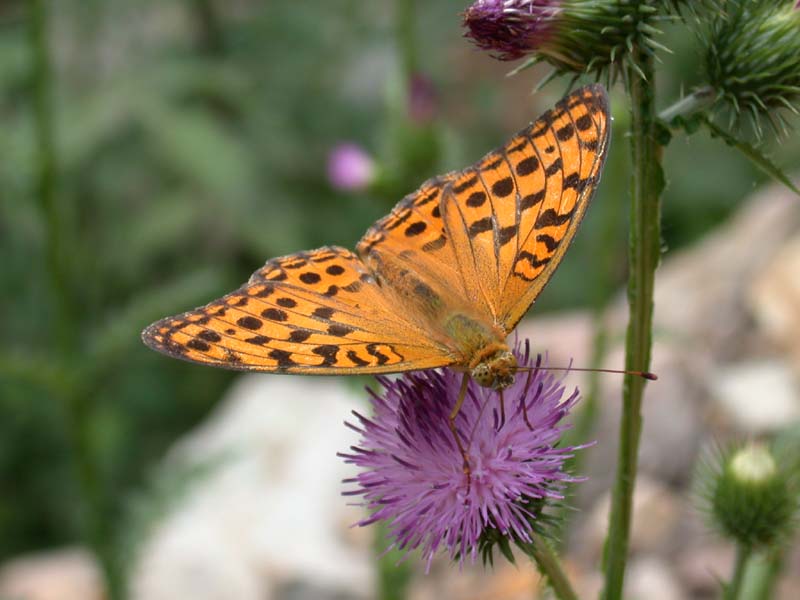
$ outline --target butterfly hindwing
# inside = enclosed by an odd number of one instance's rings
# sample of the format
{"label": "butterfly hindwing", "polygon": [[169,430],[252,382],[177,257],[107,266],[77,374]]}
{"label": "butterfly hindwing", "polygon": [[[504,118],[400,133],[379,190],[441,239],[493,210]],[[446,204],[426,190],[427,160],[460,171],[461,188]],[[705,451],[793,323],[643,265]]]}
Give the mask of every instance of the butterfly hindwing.
{"label": "butterfly hindwing", "polygon": [[446,365],[453,361],[445,350],[433,343],[404,318],[402,312],[390,307],[384,294],[357,256],[344,248],[327,247],[274,259],[258,270],[242,288],[203,307],[156,322],[145,330],[142,337],[148,346],[177,358],[239,370],[324,374],[355,372],[371,373],[392,372]]}

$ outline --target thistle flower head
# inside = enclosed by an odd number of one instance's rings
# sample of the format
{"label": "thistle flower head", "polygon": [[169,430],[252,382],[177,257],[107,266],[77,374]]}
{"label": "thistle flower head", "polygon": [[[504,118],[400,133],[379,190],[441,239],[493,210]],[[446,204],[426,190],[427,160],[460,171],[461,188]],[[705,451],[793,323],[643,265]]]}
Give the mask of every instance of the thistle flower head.
{"label": "thistle flower head", "polygon": [[632,61],[626,62],[634,48],[650,53],[661,47],[652,37],[660,32],[655,26],[662,17],[654,2],[622,2],[616,0],[476,0],[464,14],[465,35],[473,40],[478,47],[490,51],[499,60],[514,60],[527,55],[533,55],[527,64],[545,61],[554,66],[556,73],[595,73],[598,77],[604,74],[608,80],[615,78],[622,64],[634,65]]}
{"label": "thistle flower head", "polygon": [[[440,550],[446,550],[452,559],[473,558],[496,542],[498,533],[514,542],[530,542],[532,532],[538,528],[542,506],[548,501],[560,499],[564,483],[577,480],[563,471],[564,462],[576,448],[557,446],[564,426],[558,424],[577,401],[578,389],[565,399],[563,383],[553,375],[536,369],[519,373],[514,384],[504,391],[504,411],[500,407],[498,393],[469,382],[466,399],[456,418],[457,431],[469,458],[469,481],[463,470],[463,460],[449,427],[448,417],[457,400],[463,375],[450,369],[411,373],[394,380],[379,378],[383,393],[371,393],[374,416],[370,418],[357,414],[358,425],[350,425],[361,434],[360,444],[342,457],[362,470],[354,477],[345,481],[356,487],[345,494],[362,496],[372,515],[357,524],[362,526],[382,520],[387,523],[394,539],[392,546],[408,552],[419,548],[427,565]],[[518,346],[514,351],[521,367],[534,367],[542,363],[531,359],[527,342],[523,350]]]}
{"label": "thistle flower head", "polygon": [[762,547],[770,545],[790,534],[795,524],[797,508],[797,478],[792,466],[781,465],[775,452],[764,444],[751,443],[724,449],[706,458],[700,465],[697,477],[697,484],[701,506],[708,515],[712,526],[725,536],[747,547]]}
{"label": "thistle flower head", "polygon": [[419,125],[423,125],[431,123],[435,118],[438,107],[437,91],[432,79],[421,73],[416,73],[411,76],[409,84],[408,101],[408,108],[409,116],[413,122]]}
{"label": "thistle flower head", "polygon": [[701,37],[705,46],[705,76],[717,92],[717,108],[728,110],[731,128],[746,119],[758,138],[763,135],[761,123],[766,120],[777,133],[787,133],[788,125],[782,113],[787,110],[800,115],[800,3],[782,1],[758,2],[754,0],[728,0],[725,11],[719,13]]}
{"label": "thistle flower head", "polygon": [[464,14],[464,25],[468,30],[465,35],[473,40],[478,47],[495,53],[496,57],[501,60],[515,60],[541,47],[552,33],[554,21],[560,11],[560,2],[556,0],[476,0]]}
{"label": "thistle flower head", "polygon": [[356,144],[349,142],[338,144],[328,155],[327,172],[329,183],[336,189],[344,191],[355,191],[362,190],[369,186],[374,180],[376,170],[374,161],[369,154]]}

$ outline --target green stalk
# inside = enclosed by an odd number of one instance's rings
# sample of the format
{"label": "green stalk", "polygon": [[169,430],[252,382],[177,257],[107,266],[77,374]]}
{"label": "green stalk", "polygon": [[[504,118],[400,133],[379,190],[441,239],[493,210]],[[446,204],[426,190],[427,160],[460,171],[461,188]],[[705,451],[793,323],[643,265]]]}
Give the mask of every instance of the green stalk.
{"label": "green stalk", "polygon": [[30,0],[28,5],[30,18],[29,41],[32,58],[32,98],[38,169],[35,192],[46,230],[45,258],[51,294],[55,307],[55,348],[58,352],[58,358],[65,367],[56,371],[69,374],[53,392],[54,397],[61,402],[71,445],[75,472],[83,502],[83,521],[84,533],[99,562],[105,578],[107,597],[116,600],[123,597],[122,577],[115,558],[112,527],[107,515],[97,462],[93,450],[87,389],[81,382],[81,374],[69,364],[77,348],[76,311],[68,283],[68,273],[66,261],[73,253],[65,247],[64,216],[57,197],[58,181],[58,166],[52,93],[53,77],[48,40],[48,0]]}
{"label": "green stalk", "polygon": [[[625,72],[627,89],[631,108],[632,196],[630,219],[628,300],[630,313],[626,339],[626,370],[649,371],[652,337],[652,321],[654,278],[660,251],[660,195],[664,187],[661,166],[661,148],[656,139],[656,117],[654,101],[654,76],[653,57],[640,49],[635,47]],[[605,600],[617,600],[621,599],[628,550],[632,510],[632,499],[636,477],[638,450],[642,424],[641,406],[645,383],[643,378],[628,375],[624,378],[623,401],[616,479],[612,494],[609,530],[604,552],[605,585],[602,596]]]}
{"label": "green stalk", "polygon": [[374,551],[377,557],[377,599],[382,600],[403,600],[407,597],[413,571],[408,561],[402,562],[405,553],[396,549],[385,551],[391,542],[389,525],[384,521],[380,521],[375,528]]}
{"label": "green stalk", "polygon": [[410,80],[411,76],[415,73],[417,65],[417,57],[415,39],[415,24],[416,0],[396,0],[396,36],[402,77],[406,86]]}
{"label": "green stalk", "polygon": [[224,33],[218,12],[212,0],[192,0],[191,10],[199,28],[200,45],[204,51],[213,56],[222,56],[225,52],[226,46]]}
{"label": "green stalk", "polygon": [[753,549],[749,545],[737,544],[736,559],[734,569],[730,583],[725,588],[724,596],[725,600],[736,600],[739,598],[747,565]]}
{"label": "green stalk", "polygon": [[546,576],[548,584],[552,589],[557,598],[561,600],[579,600],[561,566],[559,559],[549,544],[545,539],[539,537],[532,542],[528,543],[518,543],[518,546],[530,557],[535,561],[542,575]]}
{"label": "green stalk", "polygon": [[786,547],[782,544],[777,547],[763,550],[749,561],[745,573],[744,581],[742,585],[740,596],[743,600],[769,600],[776,597],[776,591],[777,583],[785,565]]}
{"label": "green stalk", "polygon": [[659,118],[668,123],[674,118],[679,116],[686,117],[693,115],[694,113],[708,109],[713,105],[716,98],[716,91],[710,86],[702,86],[661,112]]}
{"label": "green stalk", "polygon": [[32,85],[35,135],[37,152],[36,199],[45,222],[46,238],[45,260],[53,297],[56,307],[56,345],[66,351],[72,338],[72,310],[63,267],[61,236],[61,216],[56,197],[57,169],[52,99],[52,71],[47,40],[48,18],[45,0],[32,0],[29,6],[30,14],[29,40],[32,56]]}

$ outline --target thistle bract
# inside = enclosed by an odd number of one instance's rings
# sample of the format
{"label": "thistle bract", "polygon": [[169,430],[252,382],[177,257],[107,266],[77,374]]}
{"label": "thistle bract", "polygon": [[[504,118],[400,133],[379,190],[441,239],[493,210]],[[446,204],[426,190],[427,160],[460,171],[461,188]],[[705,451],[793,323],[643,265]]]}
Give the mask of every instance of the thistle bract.
{"label": "thistle bract", "polygon": [[701,37],[705,44],[705,63],[706,77],[718,94],[718,106],[728,108],[732,125],[747,118],[758,137],[762,135],[761,122],[766,119],[777,132],[786,132],[787,125],[781,111],[788,110],[797,114],[800,103],[800,11],[790,2],[743,0],[729,0],[725,12],[717,14],[706,34]]}
{"label": "thistle bract", "polygon": [[567,399],[561,379],[537,369],[526,344],[524,350],[514,350],[521,367],[534,367],[531,371],[518,373],[514,384],[503,392],[504,409],[496,392],[469,382],[466,399],[456,418],[457,431],[469,458],[470,481],[463,471],[463,459],[450,431],[448,417],[456,403],[463,374],[449,369],[410,373],[397,379],[377,378],[384,389],[380,394],[371,392],[374,415],[371,419],[356,413],[357,423],[351,426],[361,434],[360,444],[342,457],[362,470],[347,482],[355,487],[345,494],[361,496],[372,515],[357,524],[363,525],[385,520],[393,538],[393,546],[408,551],[419,548],[427,564],[442,549],[454,559],[472,558],[500,535],[513,542],[530,542],[544,503],[559,500],[564,483],[576,480],[563,471],[564,462],[576,448],[557,446],[564,426],[559,424],[578,399],[577,388]]}
{"label": "thistle bract", "polygon": [[465,35],[481,48],[489,51],[499,60],[513,60],[532,54],[531,63],[545,61],[554,66],[557,72],[592,73],[613,78],[621,65],[632,64],[627,60],[632,50],[651,52],[660,46],[653,37],[661,32],[655,26],[662,17],[656,2],[634,2],[615,0],[477,0],[464,12]]}

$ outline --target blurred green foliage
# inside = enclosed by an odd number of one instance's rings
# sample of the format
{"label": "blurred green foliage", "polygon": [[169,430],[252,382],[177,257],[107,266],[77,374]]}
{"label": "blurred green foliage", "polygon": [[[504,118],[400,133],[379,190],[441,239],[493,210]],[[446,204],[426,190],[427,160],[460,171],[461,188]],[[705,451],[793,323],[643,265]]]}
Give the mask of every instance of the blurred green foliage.
{"label": "blurred green foliage", "polygon": [[[50,12],[46,40],[52,62],[51,102],[56,162],[54,223],[36,198],[40,173],[34,106],[36,76],[28,3],[17,0],[0,4],[0,326],[0,559],[22,551],[74,541],[85,518],[120,519],[123,505],[174,438],[200,420],[230,383],[232,374],[168,360],[142,347],[138,332],[152,320],[201,304],[236,287],[269,257],[326,244],[353,245],[368,226],[427,177],[471,163],[535,117],[567,88],[556,80],[538,96],[529,96],[536,77],[504,78],[508,66],[493,61],[461,40],[459,13],[464,1],[417,2],[409,32],[397,10],[410,2],[338,0],[283,2],[188,0],[58,0],[44,3]],[[628,175],[624,112],[617,111],[611,155],[600,193],[558,275],[537,304],[539,310],[592,305],[610,296],[624,280]],[[672,249],[691,243],[727,216],[764,176],[734,151],[700,134],[672,141],[666,159],[669,184],[664,203],[665,248]],[[341,140],[354,140],[376,156],[384,177],[370,194],[343,194],[331,189],[325,177],[326,152]],[[681,85],[693,84],[697,62],[690,35],[676,31],[665,36],[676,54],[662,69],[662,96],[678,98]],[[424,72],[436,85],[438,110],[432,123],[414,123],[407,114],[405,96],[409,73]],[[95,458],[91,478],[100,498],[87,515],[83,513],[72,453],[83,446]],[[789,170],[800,162],[800,144],[794,138],[774,154]],[[56,291],[47,253],[52,253],[65,281],[61,294]]]}

